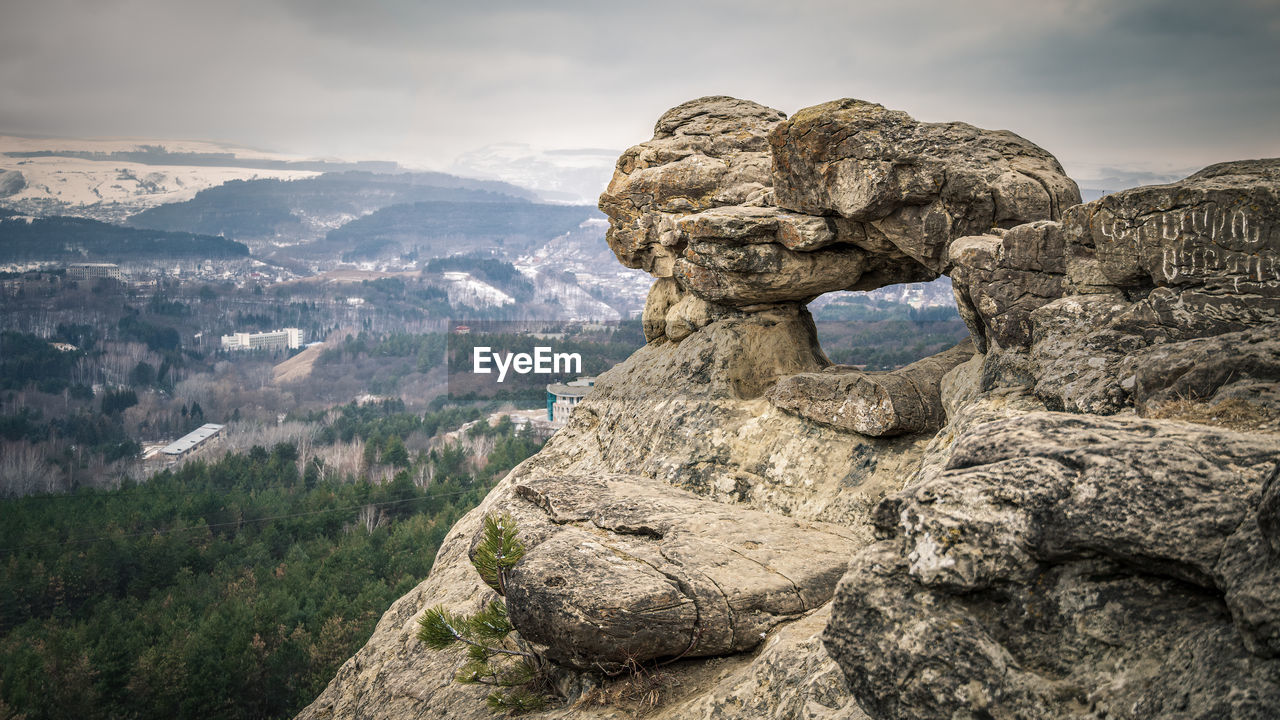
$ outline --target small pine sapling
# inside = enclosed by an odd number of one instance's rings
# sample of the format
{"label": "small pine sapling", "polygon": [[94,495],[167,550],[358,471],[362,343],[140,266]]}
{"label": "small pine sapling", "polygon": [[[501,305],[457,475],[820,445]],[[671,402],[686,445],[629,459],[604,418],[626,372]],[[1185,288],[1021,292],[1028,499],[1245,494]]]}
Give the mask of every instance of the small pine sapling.
{"label": "small pine sapling", "polygon": [[515,522],[508,513],[498,516],[487,514],[483,522],[483,537],[473,553],[472,562],[481,578],[500,595],[480,611],[470,616],[453,614],[440,605],[429,609],[419,620],[418,639],[432,649],[441,650],[462,642],[467,648],[467,660],[454,677],[457,682],[467,684],[483,684],[495,687],[486,700],[491,711],[517,713],[540,709],[545,705],[546,675],[545,659],[530,650],[517,635],[512,635],[514,628],[509,621],[504,600],[509,572],[523,556],[524,548],[517,535]]}

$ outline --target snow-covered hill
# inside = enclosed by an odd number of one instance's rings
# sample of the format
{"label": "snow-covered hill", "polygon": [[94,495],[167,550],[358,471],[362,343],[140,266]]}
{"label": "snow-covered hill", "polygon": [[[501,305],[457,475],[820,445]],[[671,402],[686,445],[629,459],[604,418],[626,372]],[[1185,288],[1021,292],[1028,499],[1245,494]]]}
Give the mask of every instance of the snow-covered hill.
{"label": "snow-covered hill", "polygon": [[[0,170],[4,170],[6,192],[0,190],[0,204],[29,215],[66,215],[118,222],[130,215],[161,204],[188,200],[201,190],[238,179],[272,178],[293,179],[315,176],[317,171],[269,168],[262,165],[285,165],[299,159],[213,143],[191,141],[91,140],[42,139],[0,135]],[[163,158],[174,156],[175,164],[163,164]],[[138,162],[150,155],[155,161]],[[195,164],[203,158],[208,164]]]}
{"label": "snow-covered hill", "polygon": [[[623,319],[638,315],[643,308],[652,279],[646,272],[625,267],[616,260],[604,239],[608,224],[603,218],[592,218],[584,222],[575,230],[557,237],[515,261],[516,267],[533,279],[540,292],[555,299],[565,310],[568,316],[608,320]],[[556,277],[563,278],[562,283],[553,282]]]}
{"label": "snow-covered hill", "polygon": [[483,281],[466,272],[449,271],[442,274],[447,289],[449,302],[452,306],[464,306],[478,309],[511,304],[516,301],[508,294],[490,284]]}
{"label": "snow-covered hill", "polygon": [[900,284],[889,286],[866,292],[839,292],[827,293],[809,304],[810,311],[816,311],[827,304],[853,301],[860,302],[867,299],[908,305],[917,309],[942,306],[954,307],[955,301],[950,278],[944,276],[929,282]]}

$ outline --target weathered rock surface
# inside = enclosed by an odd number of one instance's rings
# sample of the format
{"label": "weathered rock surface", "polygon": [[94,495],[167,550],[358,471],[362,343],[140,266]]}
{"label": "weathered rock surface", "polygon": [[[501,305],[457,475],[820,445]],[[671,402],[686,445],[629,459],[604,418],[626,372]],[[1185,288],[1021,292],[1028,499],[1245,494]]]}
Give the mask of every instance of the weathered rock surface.
{"label": "weathered rock surface", "polygon": [[1135,406],[1141,409],[1181,399],[1204,400],[1220,395],[1230,395],[1234,386],[1247,386],[1252,400],[1270,409],[1273,415],[1280,414],[1280,405],[1275,404],[1276,389],[1280,389],[1280,323],[1272,323],[1247,330],[1180,342],[1152,346],[1121,361],[1119,369],[1120,382],[1125,385],[1132,376],[1132,393]]}
{"label": "weathered rock surface", "polygon": [[727,97],[709,97],[687,102],[668,111],[657,122],[652,140],[625,151],[618,161],[613,178],[600,199],[600,207],[610,218],[609,244],[621,262],[629,267],[640,268],[658,277],[670,277],[680,250],[673,221],[680,216],[720,206],[760,204],[770,184],[770,159],[767,133],[786,116],[778,111],[750,102]]}
{"label": "weathered rock surface", "polygon": [[960,236],[1035,220],[1060,218],[1062,209],[1079,201],[1079,191],[1050,154],[1010,132],[982,130],[962,123],[932,124],[917,122],[904,113],[854,99],[804,109],[789,121],[782,113],[731,98],[713,97],[687,102],[662,117],[651,140],[625,152],[599,206],[610,218],[609,243],[624,264],[675,279],[682,291],[730,307],[809,301],[823,293],[839,290],[869,290],[889,284],[935,278],[949,268],[948,245]]}
{"label": "weathered rock surface", "polygon": [[1027,717],[1103,717],[1109,711],[1150,718],[1180,707],[1191,717],[1268,717],[1280,704],[1280,635],[1280,563],[1266,550],[1259,524],[1259,498],[1280,462],[1280,436],[1239,434],[1180,423],[1039,412],[975,424],[950,449],[945,467],[881,503],[875,514],[883,541],[857,555],[839,593],[825,642],[871,715],[951,718],[956,711]]}
{"label": "weathered rock surface", "polygon": [[[810,317],[801,307],[783,305],[754,312],[732,311],[675,342],[659,338],[605,374],[543,451],[517,468],[472,512],[450,530],[429,578],[390,609],[366,644],[301,718],[489,717],[481,690],[451,682],[464,653],[429,651],[414,639],[417,616],[437,602],[456,612],[473,612],[493,596],[467,560],[485,512],[511,512],[530,551],[518,582],[548,597],[557,577],[578,577],[578,584],[619,589],[631,578],[654,592],[628,594],[631,612],[666,592],[675,608],[708,609],[699,643],[756,649],[715,659],[683,659],[663,669],[672,674],[667,704],[647,717],[675,719],[863,719],[838,670],[816,637],[826,619],[824,599],[855,549],[873,541],[869,510],[916,467],[927,440],[919,435],[880,440],[821,426],[777,410],[761,395],[780,377],[825,366]],[[629,709],[589,703],[591,678],[572,675],[565,687],[579,698],[538,717],[627,718]],[[596,508],[603,528],[590,519],[556,523],[537,498],[549,495],[553,509],[561,490],[571,495],[559,508]],[[691,615],[675,612],[670,635],[649,638],[675,656],[689,648]],[[609,562],[614,550],[632,552],[689,581],[685,588],[635,562]],[[723,564],[723,552],[707,553],[708,546],[727,543],[767,564]],[[518,622],[533,634],[582,627],[566,614],[535,630],[527,619]],[[578,542],[595,544],[590,553],[556,551]],[[720,594],[707,577],[723,583],[734,594]],[[612,490],[578,496],[602,482]],[[817,538],[835,554],[796,537]],[[513,596],[508,606],[517,618],[521,601]],[[632,641],[620,636],[610,653]],[[578,561],[566,567],[552,567],[568,557]],[[668,526],[658,526],[664,504]]]}
{"label": "weathered rock surface", "polygon": [[845,366],[831,366],[818,373],[794,374],[779,380],[767,394],[771,403],[788,412],[824,425],[876,437],[933,431],[941,428],[946,419],[940,387],[943,376],[973,356],[973,345],[967,339],[955,347],[897,370],[885,372],[868,372]]}
{"label": "weathered rock surface", "polygon": [[821,633],[830,620],[830,603],[818,611],[797,622],[786,625],[768,638],[754,661],[718,678],[705,694],[663,713],[664,717],[719,718],[737,718],[756,720],[867,720],[867,716],[850,693],[841,671],[828,655],[821,642]]}
{"label": "weathered rock surface", "polygon": [[1011,132],[985,130],[963,123],[920,123],[903,112],[859,100],[845,99],[803,109],[771,131],[775,201],[779,207],[813,216],[835,215],[855,223],[860,237],[887,243],[938,276],[948,269],[948,245],[955,238],[1041,219],[1058,219],[1064,209],[1081,201],[1078,189],[1051,154]]}
{"label": "weathered rock surface", "polygon": [[846,568],[849,553],[862,544],[840,525],[804,522],[716,503],[640,476],[544,476],[516,481],[515,492],[546,512],[549,536],[528,549],[524,561],[512,572],[507,595],[511,618],[526,639],[542,644],[552,660],[581,669],[616,671],[627,664],[664,658],[721,655],[755,648],[773,626],[824,605]]}
{"label": "weathered rock surface", "polygon": [[[958,304],[980,351],[992,350],[989,377],[994,381],[1033,383],[1037,393],[1058,408],[1106,414],[1146,401],[1135,396],[1135,372],[1120,365],[1142,366],[1146,348],[1247,331],[1280,322],[1280,159],[1216,164],[1173,184],[1132,189],[1065,210],[1061,222],[1042,222],[957,240],[949,249]],[[1234,359],[1227,362],[1249,367],[1250,378],[1265,382],[1278,381],[1271,361]],[[1211,396],[1229,378],[1229,373],[1196,373],[1194,394]],[[1218,386],[1204,384],[1213,376]]]}

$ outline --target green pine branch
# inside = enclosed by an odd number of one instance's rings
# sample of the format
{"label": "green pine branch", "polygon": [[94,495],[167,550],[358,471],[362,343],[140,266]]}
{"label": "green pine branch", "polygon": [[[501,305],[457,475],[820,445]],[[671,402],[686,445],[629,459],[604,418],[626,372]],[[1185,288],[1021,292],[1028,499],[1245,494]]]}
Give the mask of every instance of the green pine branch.
{"label": "green pine branch", "polygon": [[483,523],[483,535],[473,554],[472,561],[481,578],[501,596],[492,600],[481,610],[469,616],[452,614],[440,605],[428,609],[419,620],[418,640],[438,651],[462,642],[467,647],[467,660],[455,674],[455,681],[464,684],[480,684],[494,687],[487,700],[488,707],[496,713],[519,713],[540,709],[545,706],[546,698],[536,687],[543,686],[545,661],[537,654],[526,650],[524,644],[511,637],[514,628],[509,619],[504,600],[508,573],[523,557],[525,549],[518,537],[514,519],[507,513],[500,515],[486,514]]}

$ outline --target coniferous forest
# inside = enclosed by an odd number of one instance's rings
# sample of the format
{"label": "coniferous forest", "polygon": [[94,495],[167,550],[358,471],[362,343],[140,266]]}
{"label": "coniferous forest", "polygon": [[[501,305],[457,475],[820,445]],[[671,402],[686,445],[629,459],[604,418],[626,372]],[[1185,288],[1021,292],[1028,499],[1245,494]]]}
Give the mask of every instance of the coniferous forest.
{"label": "coniferous forest", "polygon": [[0,718],[286,718],[313,700],[342,663],[364,643],[387,606],[427,576],[439,545],[453,523],[484,496],[497,478],[540,447],[540,442],[483,421],[467,432],[487,448],[484,458],[473,457],[463,444],[444,445],[411,458],[390,428],[404,417],[359,418],[347,412],[346,429],[372,437],[385,435],[373,460],[400,468],[391,481],[377,484],[348,477],[338,481],[312,461],[300,461],[298,447],[285,443],[162,472],[146,483],[108,491],[85,489],[67,495],[39,495],[0,502],[0,556],[6,582],[0,584]]}

